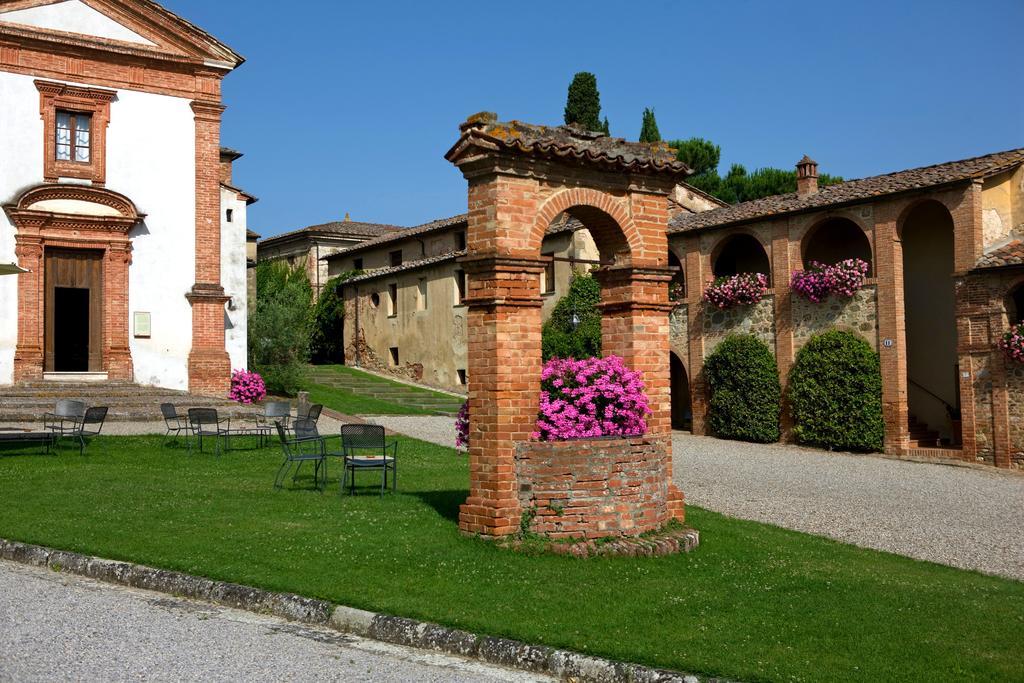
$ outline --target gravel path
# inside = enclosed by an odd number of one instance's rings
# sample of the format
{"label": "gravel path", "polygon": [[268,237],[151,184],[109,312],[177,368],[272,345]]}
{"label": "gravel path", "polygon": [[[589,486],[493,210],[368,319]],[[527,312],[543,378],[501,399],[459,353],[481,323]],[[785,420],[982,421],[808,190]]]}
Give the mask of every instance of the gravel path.
{"label": "gravel path", "polygon": [[[722,440],[676,432],[673,438],[675,480],[691,504],[739,518],[753,520],[828,537],[851,544],[963,568],[1024,580],[1024,526],[1018,523],[1024,504],[1024,475],[999,470],[912,462],[879,457],[832,453],[786,445],[762,445]],[[366,418],[394,431],[450,447],[454,442],[454,419],[441,417],[381,417]]]}
{"label": "gravel path", "polygon": [[156,593],[105,584],[90,579],[7,562],[0,564],[0,681],[92,680],[97,681],[228,681],[329,680],[346,681],[517,682],[554,680],[451,656],[392,645],[269,617]]}

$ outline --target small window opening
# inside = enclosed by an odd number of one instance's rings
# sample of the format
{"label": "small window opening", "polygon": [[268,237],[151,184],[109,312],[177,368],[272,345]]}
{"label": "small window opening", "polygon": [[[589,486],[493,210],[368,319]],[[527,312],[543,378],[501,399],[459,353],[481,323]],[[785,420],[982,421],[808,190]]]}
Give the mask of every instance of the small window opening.
{"label": "small window opening", "polygon": [[398,288],[397,284],[393,283],[388,285],[389,305],[389,317],[395,317],[398,313]]}
{"label": "small window opening", "polygon": [[555,263],[553,259],[546,263],[542,275],[542,293],[547,294],[551,294],[555,292]]}
{"label": "small window opening", "polygon": [[456,232],[456,249],[461,251],[466,249],[466,234],[464,231]]}
{"label": "small window opening", "polygon": [[389,253],[390,267],[396,267],[401,266],[403,262],[402,257],[402,250],[397,250]]}
{"label": "small window opening", "polygon": [[234,210],[230,208],[226,210],[226,221],[230,223],[233,222],[233,214]]}
{"label": "small window opening", "polygon": [[389,350],[390,362],[393,367],[399,366],[399,351],[398,347],[390,347]]}
{"label": "small window opening", "polygon": [[467,371],[464,369],[458,369],[457,372],[458,377],[458,381],[460,385],[467,385]]}
{"label": "small window opening", "polygon": [[427,290],[427,278],[418,278],[417,299],[417,311],[425,311],[427,308],[428,297]]}
{"label": "small window opening", "polygon": [[461,270],[457,270],[455,273],[455,305],[462,305],[466,295],[467,284],[465,271]]}
{"label": "small window opening", "polygon": [[358,271],[363,269],[363,258],[354,258],[352,261],[352,269]]}

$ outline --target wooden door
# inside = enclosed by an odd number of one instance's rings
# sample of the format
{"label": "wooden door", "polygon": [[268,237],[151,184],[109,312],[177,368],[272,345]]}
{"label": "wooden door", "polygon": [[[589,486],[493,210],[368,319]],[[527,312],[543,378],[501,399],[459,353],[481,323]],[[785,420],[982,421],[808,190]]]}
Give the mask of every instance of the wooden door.
{"label": "wooden door", "polygon": [[[97,372],[103,371],[103,268],[103,252],[94,250],[56,249],[47,248],[44,257],[45,301],[45,323],[44,368],[46,372],[65,371],[70,369]],[[81,296],[65,296],[75,292],[63,291],[58,298],[58,290],[77,290]],[[83,310],[68,309],[69,305],[87,307]],[[80,322],[87,327],[87,331],[75,329]],[[81,356],[81,367],[77,364]]]}

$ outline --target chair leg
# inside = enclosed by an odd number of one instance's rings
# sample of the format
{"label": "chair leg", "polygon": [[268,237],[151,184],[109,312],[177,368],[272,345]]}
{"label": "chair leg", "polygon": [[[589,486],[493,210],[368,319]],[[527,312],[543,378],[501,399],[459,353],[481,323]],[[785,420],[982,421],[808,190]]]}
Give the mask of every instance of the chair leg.
{"label": "chair leg", "polygon": [[290,470],[290,460],[286,458],[280,467],[275,477],[274,489],[281,489],[283,486],[283,481],[287,474],[289,468]]}

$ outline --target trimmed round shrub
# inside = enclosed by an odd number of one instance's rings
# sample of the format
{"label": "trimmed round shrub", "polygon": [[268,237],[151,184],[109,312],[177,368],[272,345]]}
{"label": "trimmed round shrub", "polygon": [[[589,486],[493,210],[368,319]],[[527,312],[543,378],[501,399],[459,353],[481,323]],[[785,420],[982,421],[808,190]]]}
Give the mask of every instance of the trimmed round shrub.
{"label": "trimmed round shrub", "polygon": [[730,335],[705,360],[704,370],[710,393],[708,419],[711,432],[717,437],[761,443],[777,442],[781,434],[779,425],[781,390],[776,360],[766,344],[752,335]]}
{"label": "trimmed round shrub", "polygon": [[835,450],[864,451],[878,451],[882,449],[884,436],[881,393],[882,385],[879,356],[865,340],[849,332],[834,330],[813,337],[797,354],[790,376],[788,393],[794,424],[794,434],[800,443]]}

